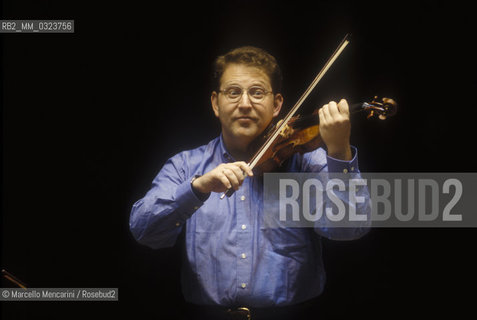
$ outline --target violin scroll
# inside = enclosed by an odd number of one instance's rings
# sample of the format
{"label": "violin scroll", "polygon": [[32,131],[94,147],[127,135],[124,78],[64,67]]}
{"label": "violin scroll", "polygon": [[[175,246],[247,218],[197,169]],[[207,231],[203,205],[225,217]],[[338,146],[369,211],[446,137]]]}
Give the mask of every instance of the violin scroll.
{"label": "violin scroll", "polygon": [[380,102],[378,99],[378,96],[375,96],[372,102],[366,102],[362,104],[362,110],[368,112],[367,119],[377,116],[380,120],[384,120],[396,114],[397,110],[397,102],[392,99],[383,97]]}

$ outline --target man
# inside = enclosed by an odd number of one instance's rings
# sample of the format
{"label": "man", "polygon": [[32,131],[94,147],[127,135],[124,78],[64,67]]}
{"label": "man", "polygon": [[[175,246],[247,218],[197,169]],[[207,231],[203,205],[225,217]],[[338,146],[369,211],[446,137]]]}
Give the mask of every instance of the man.
{"label": "man", "polygon": [[[246,162],[252,156],[249,146],[267,127],[280,112],[283,102],[281,92],[281,73],[275,58],[263,50],[253,47],[241,47],[219,57],[215,63],[215,88],[210,97],[215,116],[220,120],[222,130],[221,135],[207,144],[196,149],[182,152],[169,159],[154,180],[150,191],[133,206],[130,219],[130,228],[137,241],[153,248],[172,247],[185,227],[185,257],[182,269],[182,285],[185,299],[195,305],[201,305],[209,320],[214,316],[222,320],[230,316],[257,319],[269,317],[276,319],[288,312],[295,316],[304,302],[319,295],[323,290],[325,278],[321,253],[320,236],[335,239],[356,239],[367,232],[366,226],[353,228],[266,228],[263,224],[263,190],[262,179],[251,171]],[[344,99],[337,103],[331,102],[319,109],[320,133],[326,147],[302,155],[296,154],[286,163],[286,170],[293,172],[358,172],[357,151],[350,144],[350,127],[348,105]],[[232,187],[236,192],[229,198],[220,199],[221,193]]]}

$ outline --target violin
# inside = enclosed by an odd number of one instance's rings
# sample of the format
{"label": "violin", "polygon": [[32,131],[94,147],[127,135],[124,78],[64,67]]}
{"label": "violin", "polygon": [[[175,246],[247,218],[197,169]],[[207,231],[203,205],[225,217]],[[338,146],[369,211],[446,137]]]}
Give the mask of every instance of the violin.
{"label": "violin", "polygon": [[[293,116],[284,127],[280,130],[278,135],[270,146],[257,161],[254,169],[260,172],[267,172],[274,171],[277,167],[281,167],[284,161],[291,157],[295,153],[303,154],[324,146],[323,140],[320,135],[318,109],[316,109],[311,115],[303,116]],[[371,102],[358,103],[350,105],[350,113],[367,112],[367,119],[376,117],[383,121],[396,113],[397,107],[397,103],[392,99],[383,97],[380,101],[376,95]],[[280,120],[277,124],[272,126],[262,135],[257,138],[256,141],[266,141],[281,124],[283,120]],[[252,148],[257,145],[257,142],[253,142]]]}
{"label": "violin", "polygon": [[[280,120],[274,125],[270,125],[268,129],[251,144],[251,148],[256,151],[248,164],[251,169],[260,173],[273,171],[293,155],[297,152],[301,154],[312,151],[325,145],[320,135],[318,109],[308,116],[295,116],[296,112],[330,67],[349,43],[349,35],[346,35],[336,50],[295,105],[289,112],[285,118]],[[371,102],[358,103],[350,105],[350,114],[363,111],[368,113],[367,118],[377,117],[382,120],[394,115],[397,110],[397,103],[392,99],[383,97],[380,101],[376,95]],[[230,197],[235,191],[231,188],[221,195],[221,200],[226,196]]]}

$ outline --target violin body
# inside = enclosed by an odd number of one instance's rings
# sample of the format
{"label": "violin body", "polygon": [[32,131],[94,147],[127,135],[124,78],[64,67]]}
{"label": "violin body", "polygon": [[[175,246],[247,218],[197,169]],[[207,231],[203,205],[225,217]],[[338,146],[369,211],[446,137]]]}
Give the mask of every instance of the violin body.
{"label": "violin body", "polygon": [[[291,157],[293,154],[298,153],[303,154],[314,150],[324,145],[323,141],[320,134],[317,112],[312,115],[315,121],[306,121],[306,125],[303,125],[303,118],[293,117],[274,140],[270,148],[268,148],[255,167],[257,173],[270,172],[276,170],[276,168],[282,166],[283,162]],[[280,126],[280,122],[275,126]],[[267,138],[268,134],[264,137]]]}

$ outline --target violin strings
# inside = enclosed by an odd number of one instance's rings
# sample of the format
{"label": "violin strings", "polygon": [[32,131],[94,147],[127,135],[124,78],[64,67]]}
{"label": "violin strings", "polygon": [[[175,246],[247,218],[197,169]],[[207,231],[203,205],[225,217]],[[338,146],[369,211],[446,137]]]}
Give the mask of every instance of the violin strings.
{"label": "violin strings", "polygon": [[[318,113],[314,113],[302,116],[298,116],[297,118],[292,120],[293,126],[293,128],[305,128],[310,126],[319,124],[319,118]],[[352,115],[359,113],[365,110],[363,106],[367,103],[356,103],[349,105],[349,114]]]}

